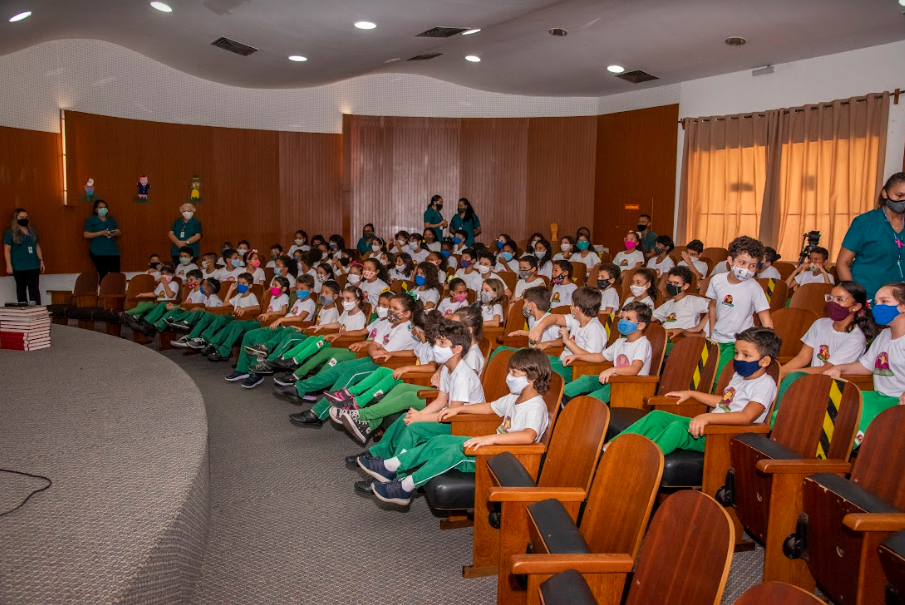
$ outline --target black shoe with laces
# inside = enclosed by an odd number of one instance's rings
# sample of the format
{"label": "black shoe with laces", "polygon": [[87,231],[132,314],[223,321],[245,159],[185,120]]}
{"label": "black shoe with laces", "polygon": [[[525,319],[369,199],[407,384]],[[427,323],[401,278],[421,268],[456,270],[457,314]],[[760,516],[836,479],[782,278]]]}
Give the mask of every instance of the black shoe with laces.
{"label": "black shoe with laces", "polygon": [[273,395],[278,399],[292,403],[296,405],[301,405],[305,402],[298,396],[296,388],[293,386],[276,386],[273,391]]}
{"label": "black shoe with laces", "polygon": [[290,415],[290,422],[294,425],[307,428],[319,428],[323,425],[323,421],[318,418],[312,411],[308,410],[300,413]]}

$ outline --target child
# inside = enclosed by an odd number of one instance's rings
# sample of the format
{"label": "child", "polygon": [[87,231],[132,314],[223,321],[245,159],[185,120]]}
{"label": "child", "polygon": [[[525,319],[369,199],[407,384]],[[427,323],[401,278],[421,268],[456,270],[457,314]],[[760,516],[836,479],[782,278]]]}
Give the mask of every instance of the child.
{"label": "child", "polygon": [[369,248],[367,252],[362,255],[362,260],[372,257],[376,257],[386,253],[385,246],[385,242],[380,238],[375,236],[372,240]]}
{"label": "child", "polygon": [[406,252],[402,252],[395,256],[395,264],[393,265],[393,269],[390,273],[390,280],[400,280],[411,281],[413,276],[415,264],[410,254]]}
{"label": "child", "polygon": [[182,304],[177,305],[175,301],[161,303],[154,309],[143,317],[142,321],[153,324],[155,329],[161,331],[165,330],[168,324],[168,319],[183,315],[187,307],[206,304],[207,296],[202,287],[203,276],[199,269],[193,269],[186,274],[184,288],[187,294]]}
{"label": "child", "polygon": [[184,246],[179,248],[179,264],[175,269],[175,277],[185,281],[187,273],[193,270],[197,270],[198,266],[193,261],[194,250],[189,246]]}
{"label": "child", "polygon": [[447,240],[443,240],[441,243],[441,247],[440,254],[446,259],[448,267],[450,267],[454,269],[458,269],[458,262],[455,256],[453,256],[454,252],[454,247],[452,243]]}
{"label": "child", "polygon": [[445,317],[449,317],[459,309],[468,305],[467,296],[467,287],[461,278],[453,278],[449,284],[449,296],[443,299],[440,303],[437,308],[440,314]]}
{"label": "child", "polygon": [[260,305],[258,299],[251,289],[252,277],[250,273],[244,272],[238,276],[235,288],[238,293],[230,298],[227,294],[228,303],[232,308],[232,313],[228,315],[216,315],[206,312],[195,324],[188,336],[187,346],[193,349],[202,350],[206,356],[215,353],[215,348],[206,349],[210,343],[220,331],[235,319],[251,316],[260,312]]}
{"label": "child", "polygon": [[224,241],[221,247],[221,255],[218,259],[216,263],[217,267],[226,267],[229,263],[229,259],[226,254],[227,252],[235,249],[233,245],[228,241]]}
{"label": "child", "polygon": [[148,268],[146,271],[146,273],[153,276],[155,280],[159,279],[160,275],[160,268],[162,264],[159,254],[151,254],[149,258]]}
{"label": "child", "polygon": [[652,312],[655,307],[659,292],[657,286],[655,273],[653,269],[643,268],[635,271],[632,277],[632,284],[630,287],[631,296],[626,299],[625,304],[637,301],[642,303],[650,307]]}
{"label": "child", "polygon": [[263,285],[266,280],[266,275],[261,265],[260,255],[257,250],[250,250],[245,256],[246,271],[252,274],[253,283]]}
{"label": "child", "polygon": [[456,276],[462,279],[466,284],[467,288],[475,292],[480,292],[483,281],[482,273],[477,270],[476,266],[477,254],[473,248],[465,248],[461,254],[460,267],[456,272]]}
{"label": "child", "polygon": [[388,447],[380,447],[388,440],[386,435],[374,449],[378,456],[368,455],[361,456],[358,461],[361,468],[376,480],[372,485],[373,492],[380,501],[404,505],[410,504],[414,490],[434,477],[453,469],[463,472],[475,472],[475,459],[463,453],[468,449],[492,445],[525,445],[538,442],[545,433],[550,419],[543,396],[548,391],[551,369],[546,357],[539,351],[524,349],[513,354],[509,361],[509,373],[506,380],[510,394],[490,403],[474,403],[443,409],[436,417],[441,421],[462,413],[473,414],[496,414],[504,419],[496,434],[471,438],[449,434],[449,424],[435,425],[446,427],[441,431],[432,423],[410,423],[397,440],[396,451],[385,458]]}
{"label": "child", "polygon": [[578,234],[575,245],[577,251],[573,251],[568,260],[571,262],[579,262],[586,265],[588,273],[600,263],[600,258],[595,251],[592,250],[589,235],[583,232]]}
{"label": "child", "polygon": [[758,274],[758,278],[772,279],[777,280],[781,279],[781,275],[778,269],[773,266],[776,261],[780,260],[781,256],[777,253],[775,249],[771,247],[766,247],[764,258],[760,266],[760,270]]}
{"label": "child", "polygon": [[270,259],[266,265],[266,268],[274,268],[275,262],[279,257],[283,256],[283,249],[282,245],[278,243],[273,243],[270,248]]}
{"label": "child", "polygon": [[[157,279],[157,284],[154,291],[137,294],[136,299],[142,300],[132,309],[124,312],[121,316],[133,329],[138,329],[142,325],[137,321],[151,312],[158,304],[177,300],[179,289],[178,282],[173,282],[174,268],[170,265],[162,264],[159,271],[160,275]],[[156,316],[155,320],[160,318]]]}
{"label": "child", "polygon": [[292,272],[294,266],[297,267],[293,259],[287,256],[281,256],[274,261],[274,277],[283,277],[288,281],[290,289],[294,288],[296,285],[296,278]]}
{"label": "child", "polygon": [[597,283],[597,287],[601,294],[600,314],[611,315],[620,308],[619,290],[618,288],[620,273],[619,267],[612,263],[603,263],[598,267]]}
{"label": "child", "polygon": [[392,245],[389,249],[389,251],[395,254],[399,254],[403,252],[407,252],[410,235],[407,231],[401,231],[396,232],[394,241]]}
{"label": "child", "polygon": [[689,418],[662,411],[652,411],[625,430],[622,434],[640,434],[653,440],[666,456],[677,449],[704,452],[705,446],[704,432],[707,425],[746,425],[763,422],[775,398],[777,390],[775,381],[766,371],[778,353],[781,346],[781,339],[771,328],[761,327],[757,328],[751,327],[738,334],[734,347],[734,373],[730,382],[721,395],[706,394],[688,390],[667,393],[668,397],[677,397],[679,403],[692,398],[714,409],[713,411]]}
{"label": "child", "polygon": [[641,238],[637,232],[629,231],[624,239],[625,251],[618,252],[613,262],[623,271],[633,268],[641,267],[644,262],[644,254],[640,247]]}
{"label": "child", "polygon": [[578,286],[572,282],[573,270],[571,262],[563,260],[556,260],[553,264],[551,283],[553,284],[552,291],[551,304],[553,307],[572,304],[573,293],[577,290]]}
{"label": "child", "polygon": [[631,302],[623,306],[620,320],[617,327],[622,337],[600,353],[571,354],[563,359],[564,365],[570,365],[576,360],[598,363],[608,361],[613,363],[613,367],[606,369],[598,375],[585,375],[569,383],[564,390],[563,404],[577,396],[585,394],[607,403],[611,400],[609,380],[612,376],[650,376],[652,352],[651,344],[644,334],[651,321],[651,310],[648,306],[638,302]]}
{"label": "child", "polygon": [[240,240],[237,244],[236,250],[244,263],[247,255],[251,247],[249,242],[246,240]]}
{"label": "child", "polygon": [[[173,312],[162,319],[166,325],[177,330],[188,331],[192,329],[203,316],[208,315],[207,309],[223,307],[223,303],[218,294],[221,285],[219,281],[214,278],[208,278],[201,282],[201,289],[205,296],[204,309],[185,310],[180,313]],[[172,342],[171,345],[178,348],[188,348],[189,336],[185,335]]]}
{"label": "child", "polygon": [[423,260],[417,267],[415,277],[415,281],[416,287],[409,292],[416,297],[424,306],[425,311],[435,308],[442,295],[443,286],[439,276],[438,268],[433,264]]}
{"label": "child", "polygon": [[566,235],[561,238],[560,248],[560,252],[556,254],[553,258],[554,261],[564,260],[569,261],[573,254],[573,250],[575,243],[574,237]]}
{"label": "child", "polygon": [[[600,353],[606,348],[607,334],[597,317],[601,298],[600,292],[594,289],[583,287],[577,289],[573,296],[571,312],[569,315],[548,315],[536,323],[529,333],[529,340],[538,343],[537,348],[544,349],[561,343],[565,347],[558,359],[552,358],[550,362],[554,370],[562,376],[567,383],[572,380],[572,369],[561,362],[569,356]],[[553,325],[559,326],[560,341],[543,342],[544,332]]]}
{"label": "child", "polygon": [[552,257],[550,244],[546,239],[542,238],[535,242],[534,249],[534,254],[538,261],[538,271],[540,275],[552,279],[553,263],[553,257]]}
{"label": "child", "polygon": [[667,272],[676,265],[669,255],[675,248],[672,238],[667,235],[661,235],[656,238],[653,250],[654,254],[647,262],[647,267],[655,271],[657,277]]}
{"label": "child", "polygon": [[494,254],[488,250],[483,250],[477,253],[478,262],[475,268],[481,275],[483,281],[486,281],[490,279],[496,279],[502,282],[503,281],[497,273],[493,272],[493,267],[496,262]]}
{"label": "child", "polygon": [[426,261],[435,265],[438,269],[442,281],[445,281],[446,272],[449,265],[449,260],[448,255],[444,255],[442,252],[430,251],[427,257]]}
{"label": "child", "polygon": [[437,236],[433,229],[425,228],[422,234],[423,242],[423,246],[429,251],[441,251],[441,243],[437,240]]}
{"label": "child", "polygon": [[521,299],[525,290],[533,287],[546,285],[544,281],[538,272],[538,260],[534,255],[520,257],[518,261],[518,270],[519,280],[516,285],[513,301]]}
{"label": "child", "polygon": [[[550,302],[550,292],[542,285],[529,288],[524,291],[524,300],[522,312],[526,319],[528,330],[518,330],[507,334],[512,337],[529,336],[529,332],[543,319],[549,316]],[[552,324],[542,333],[540,341],[532,343],[530,340],[528,345],[548,342],[560,341],[559,328],[556,324]]]}
{"label": "child", "polygon": [[480,295],[481,310],[484,327],[498,327],[502,325],[503,315],[502,303],[505,296],[505,286],[501,280],[497,279],[488,279],[483,283]]}
{"label": "child", "polygon": [[452,254],[461,255],[467,247],[466,242],[468,238],[468,234],[465,230],[459,229],[454,232]]}
{"label": "child", "polygon": [[304,252],[310,251],[310,247],[307,243],[308,234],[303,230],[299,230],[295,232],[293,244],[289,249],[288,254],[292,257],[297,250]]}
{"label": "child", "polygon": [[216,278],[216,275],[219,270],[217,269],[216,264],[218,257],[215,253],[205,253],[201,258],[201,267],[203,278],[206,279]]}
{"label": "child", "polygon": [[366,296],[366,302],[370,303],[372,307],[376,307],[378,303],[378,298],[384,291],[389,291],[389,287],[386,280],[388,279],[384,266],[376,259],[370,258],[363,262],[362,276],[363,280],[359,286]]}
{"label": "child", "polygon": [[320,294],[323,284],[329,280],[335,280],[335,276],[332,268],[330,264],[326,262],[322,262],[316,266],[314,278],[314,292]]}
{"label": "child", "polygon": [[716,376],[719,376],[724,366],[733,358],[735,350],[734,343],[736,334],[754,326],[753,314],[757,313],[762,326],[772,328],[773,324],[769,308],[769,303],[762,288],[753,278],[764,253],[764,247],[759,241],[747,236],[743,236],[731,241],[728,250],[729,254],[728,261],[732,271],[712,276],[705,296],[710,299],[709,320],[711,336],[720,346],[720,357]]}
{"label": "child", "polygon": [[708,270],[708,266],[706,262],[700,258],[704,250],[703,242],[696,239],[688,243],[685,250],[681,254],[683,260],[678,263],[678,266],[685,266],[689,268],[698,280],[702,280],[707,276]]}
{"label": "child", "polygon": [[790,292],[796,291],[800,286],[813,283],[826,284],[834,284],[834,278],[825,270],[825,264],[828,259],[829,253],[825,248],[819,247],[814,247],[808,256],[808,261],[799,265],[794,273],[785,280],[787,284]]}
{"label": "child", "polygon": [[702,332],[708,321],[709,302],[706,298],[694,295],[690,290],[690,286],[693,276],[690,268],[686,266],[679,266],[671,268],[667,275],[666,289],[669,299],[653,311],[653,317],[659,321],[665,329],[669,338],[672,339],[684,332],[695,333]]}
{"label": "child", "polygon": [[497,262],[495,267],[495,271],[500,272],[506,271],[514,273],[518,273],[519,269],[519,262],[516,258],[517,252],[517,245],[511,240],[507,240],[504,244],[497,258]]}
{"label": "child", "polygon": [[230,249],[223,252],[223,257],[225,264],[215,276],[218,281],[236,282],[239,275],[245,273],[244,265],[241,259],[238,251]]}
{"label": "child", "polygon": [[362,278],[363,265],[357,261],[352,261],[349,266],[349,269],[347,275],[347,284],[353,286],[359,286],[361,282]]}

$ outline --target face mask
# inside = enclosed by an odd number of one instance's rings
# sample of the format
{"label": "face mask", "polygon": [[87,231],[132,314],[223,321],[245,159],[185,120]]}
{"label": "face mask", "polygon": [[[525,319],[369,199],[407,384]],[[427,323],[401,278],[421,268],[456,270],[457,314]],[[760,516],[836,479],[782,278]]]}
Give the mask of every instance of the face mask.
{"label": "face mask", "polygon": [[897,201],[893,201],[889,199],[886,199],[886,206],[893,212],[899,214],[905,213],[905,200]]}
{"label": "face mask", "polygon": [[245,257],[248,252],[248,249],[237,249],[237,251],[243,259]]}
{"label": "face mask", "polygon": [[280,257],[280,253],[275,251],[276,252],[271,252],[271,260],[275,260],[274,261]]}
{"label": "face mask", "polygon": [[420,242],[414,241],[409,243],[409,246],[412,251],[417,250],[420,244]]}
{"label": "face mask", "polygon": [[185,266],[191,263],[191,258],[181,257],[180,257],[179,261],[181,265]]}
{"label": "face mask", "polygon": [[366,280],[370,281],[376,277],[376,273],[373,271],[363,271],[363,276]]}
{"label": "face mask", "polygon": [[294,240],[294,242],[297,246],[301,246],[303,243],[304,245],[305,239],[303,238],[298,238]]}
{"label": "face mask", "polygon": [[509,252],[501,252],[501,257],[507,262],[511,261],[513,257],[513,254]]}
{"label": "face mask", "polygon": [[648,225],[637,224],[636,226],[637,228],[636,230],[640,232],[641,232],[645,231],[648,227]]}
{"label": "face mask", "polygon": [[523,306],[523,310],[522,311],[523,315],[526,319],[532,316],[533,316],[533,312],[526,306]]}
{"label": "face mask", "polygon": [[577,247],[580,251],[584,251],[588,249],[589,247],[589,242],[587,241],[580,241],[578,242],[577,243]]}
{"label": "face mask", "polygon": [[159,266],[161,264],[160,261],[151,261],[153,262],[149,262],[149,268],[154,269],[156,270]]}
{"label": "face mask", "polygon": [[388,317],[388,309],[383,307],[377,307],[376,312],[377,316],[382,319]]}
{"label": "face mask", "polygon": [[199,284],[195,282],[189,282],[186,284],[189,289],[193,290],[198,287]]}
{"label": "face mask", "polygon": [[193,216],[193,212],[190,212],[186,211],[188,212],[183,212],[182,215],[185,220],[190,220]]}
{"label": "face mask", "polygon": [[566,242],[563,242],[560,247],[562,252],[566,252],[571,249],[571,244]]}
{"label": "face mask", "polygon": [[877,324],[885,326],[890,324],[900,313],[897,305],[893,305],[877,304],[872,307],[873,316]]}
{"label": "face mask", "polygon": [[627,336],[633,333],[638,329],[638,325],[636,322],[632,322],[626,319],[620,319],[617,324],[617,328],[620,334]]}
{"label": "face mask", "polygon": [[338,246],[337,245],[335,242],[330,242],[329,244],[329,248],[334,249]]}
{"label": "face mask", "polygon": [[326,275],[318,274],[315,277],[315,281],[319,283],[324,283],[322,282],[326,281],[327,277]]}
{"label": "face mask", "polygon": [[321,295],[319,299],[319,304],[322,306],[328,306],[334,303],[334,297],[325,295]]}
{"label": "face mask", "polygon": [[461,292],[463,293],[458,293],[454,294],[453,299],[458,302],[463,302],[467,300],[467,292]]}
{"label": "face mask", "polygon": [[624,240],[624,245],[626,249],[630,251],[634,250],[637,246],[638,244],[639,243],[633,240]]}
{"label": "face mask", "polygon": [[390,310],[388,310],[387,315],[387,319],[389,322],[394,324],[399,322],[401,318],[399,314],[394,311]]}
{"label": "face mask", "polygon": [[519,270],[518,273],[520,279],[524,280],[528,278],[532,273],[532,271],[530,270]]}
{"label": "face mask", "polygon": [[678,286],[674,284],[667,283],[666,286],[667,293],[672,297],[678,296],[682,291],[682,286]]}
{"label": "face mask", "polygon": [[172,275],[168,275],[164,274],[166,275],[162,275],[163,280],[169,283],[170,282],[172,281],[173,277]]}
{"label": "face mask", "polygon": [[497,248],[500,249],[505,245],[505,243],[501,241],[497,241],[496,244]]}
{"label": "face mask", "polygon": [[495,295],[491,292],[483,292],[483,290],[480,294],[480,299],[482,303],[488,304],[494,299]]}
{"label": "face mask", "polygon": [[828,316],[834,321],[841,321],[845,319],[850,315],[851,309],[843,306],[834,301],[830,301],[826,303],[826,311]]}
{"label": "face mask", "polygon": [[306,300],[310,295],[310,291],[308,290],[297,290],[296,292],[296,296],[297,300]]}
{"label": "face mask", "polygon": [[599,290],[604,290],[609,287],[612,283],[612,279],[598,279],[597,281],[597,285]]}
{"label": "face mask", "polygon": [[445,363],[454,356],[451,347],[441,347],[435,344],[432,348],[433,356],[435,361],[440,364],[444,364]]}
{"label": "face mask", "polygon": [[635,297],[639,297],[646,293],[648,288],[644,286],[632,285],[630,287],[631,292]]}
{"label": "face mask", "polygon": [[546,253],[545,249],[541,251],[535,251],[535,256],[539,259],[541,259],[545,257]]}
{"label": "face mask", "polygon": [[355,274],[351,274],[347,276],[347,282],[353,285],[357,285],[360,282],[361,278],[359,275]]}
{"label": "face mask", "polygon": [[747,378],[755,373],[760,369],[759,360],[746,361],[744,360],[733,360],[733,365],[735,372],[742,376],[743,378]]}
{"label": "face mask", "polygon": [[655,247],[654,252],[658,255],[663,254],[665,251],[665,249],[663,248]]}
{"label": "face mask", "polygon": [[108,208],[104,207],[102,207],[97,209],[97,212],[98,216],[102,217],[106,216],[108,212]]}
{"label": "face mask", "polygon": [[238,259],[231,259],[230,263],[231,261],[232,266],[237,268],[241,266],[241,261]]}
{"label": "face mask", "polygon": [[463,259],[460,261],[460,265],[463,267],[467,267],[471,266],[472,262],[471,260]]}
{"label": "face mask", "polygon": [[441,250],[441,252],[440,252],[442,256],[448,259],[450,257],[451,253],[450,251],[446,250]]}
{"label": "face mask", "polygon": [[260,260],[254,259],[256,260],[252,260],[248,263],[251,264],[253,267],[258,268],[260,265]]}
{"label": "face mask", "polygon": [[466,213],[466,208],[458,208],[458,214],[463,215]]}
{"label": "face mask", "polygon": [[239,293],[243,294],[249,291],[249,285],[245,284],[237,284],[237,289]]}
{"label": "face mask", "polygon": [[416,275],[415,278],[415,284],[418,286],[423,286],[426,282],[426,278],[422,275]]}
{"label": "face mask", "polygon": [[282,292],[282,288],[279,286],[271,286],[270,290],[271,294],[275,297],[279,296]]}
{"label": "face mask", "polygon": [[507,387],[508,387],[511,394],[516,395],[520,394],[529,384],[529,379],[525,376],[520,376],[518,377],[508,374],[506,378]]}
{"label": "face mask", "polygon": [[356,306],[356,302],[354,301],[342,301],[342,306],[345,311],[349,311],[353,310]]}
{"label": "face mask", "polygon": [[733,266],[732,269],[733,273],[738,280],[742,281],[746,281],[755,275],[754,273],[746,268],[742,267]]}
{"label": "face mask", "polygon": [[27,227],[29,225],[29,221],[28,217],[23,219],[19,219],[17,220],[17,224],[23,227]]}
{"label": "face mask", "polygon": [[381,246],[379,244],[375,244],[371,246],[373,252],[378,252],[381,250]]}
{"label": "face mask", "polygon": [[462,238],[460,237],[454,237],[453,240],[454,244],[458,245],[462,243]]}
{"label": "face mask", "polygon": [[564,275],[560,274],[561,275],[553,276],[551,279],[552,283],[556,284],[558,285],[563,283],[564,279]]}
{"label": "face mask", "polygon": [[477,265],[476,268],[480,274],[485,275],[490,272],[490,267],[489,267],[485,265]]}

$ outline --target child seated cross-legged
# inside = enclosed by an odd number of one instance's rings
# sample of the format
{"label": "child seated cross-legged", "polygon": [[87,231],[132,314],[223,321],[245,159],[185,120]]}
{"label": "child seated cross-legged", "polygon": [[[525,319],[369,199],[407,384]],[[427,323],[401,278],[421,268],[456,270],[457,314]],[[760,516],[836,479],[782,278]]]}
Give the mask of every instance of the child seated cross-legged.
{"label": "child seated cross-legged", "polygon": [[651,312],[648,306],[639,302],[630,302],[623,306],[621,316],[617,328],[622,336],[600,353],[589,353],[568,355],[562,362],[566,365],[570,365],[577,360],[599,363],[605,361],[613,362],[613,367],[605,370],[599,374],[586,375],[574,380],[565,387],[564,392],[563,403],[577,396],[586,394],[609,404],[610,399],[610,390],[609,379],[613,376],[646,376],[650,375],[652,352],[651,345],[644,333],[650,324]]}
{"label": "child seated cross-legged", "polygon": [[666,288],[669,298],[661,305],[654,310],[653,317],[662,324],[670,339],[685,333],[701,333],[708,322],[709,301],[705,298],[695,295],[690,289],[693,276],[691,269],[686,266],[676,266],[669,270],[667,277]]}
{"label": "child seated cross-legged", "polygon": [[216,351],[215,347],[208,348],[212,339],[224,328],[235,319],[241,319],[257,315],[260,311],[260,304],[256,296],[251,289],[253,276],[248,272],[239,274],[235,289],[237,294],[231,297],[227,295],[228,305],[233,308],[231,314],[221,314],[206,313],[197,321],[188,335],[187,347],[203,351],[205,355],[210,355]]}
{"label": "child seated cross-legged", "polygon": [[385,438],[372,448],[370,454],[358,457],[359,466],[373,478],[372,490],[376,498],[384,502],[405,506],[411,502],[414,490],[436,477],[453,469],[463,472],[475,472],[475,459],[465,454],[465,449],[493,445],[526,445],[537,442],[543,437],[549,423],[549,416],[543,396],[549,388],[551,369],[548,359],[542,352],[530,349],[522,349],[513,354],[508,363],[509,373],[506,379],[510,394],[490,403],[462,402],[471,404],[437,410],[437,420],[441,421],[460,414],[496,414],[503,419],[495,434],[472,437],[451,435],[449,425],[423,422],[411,422],[392,440]]}
{"label": "child seated cross-legged", "polygon": [[639,434],[649,438],[657,444],[665,456],[678,449],[703,452],[705,444],[704,430],[707,425],[744,425],[763,422],[776,396],[777,386],[767,370],[781,348],[781,338],[770,328],[761,327],[747,329],[737,335],[734,345],[734,375],[722,394],[705,394],[694,391],[679,391],[667,393],[667,397],[678,397],[680,402],[693,398],[710,407],[713,411],[690,418],[662,411],[651,411],[620,434]]}

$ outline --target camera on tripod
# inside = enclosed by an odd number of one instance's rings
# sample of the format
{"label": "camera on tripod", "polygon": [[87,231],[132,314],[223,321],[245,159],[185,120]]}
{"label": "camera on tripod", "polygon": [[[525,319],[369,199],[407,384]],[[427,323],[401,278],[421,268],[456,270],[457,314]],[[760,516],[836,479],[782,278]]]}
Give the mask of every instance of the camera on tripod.
{"label": "camera on tripod", "polygon": [[807,261],[810,254],[819,244],[821,233],[818,231],[810,231],[810,232],[803,234],[802,247],[799,259],[799,265]]}

